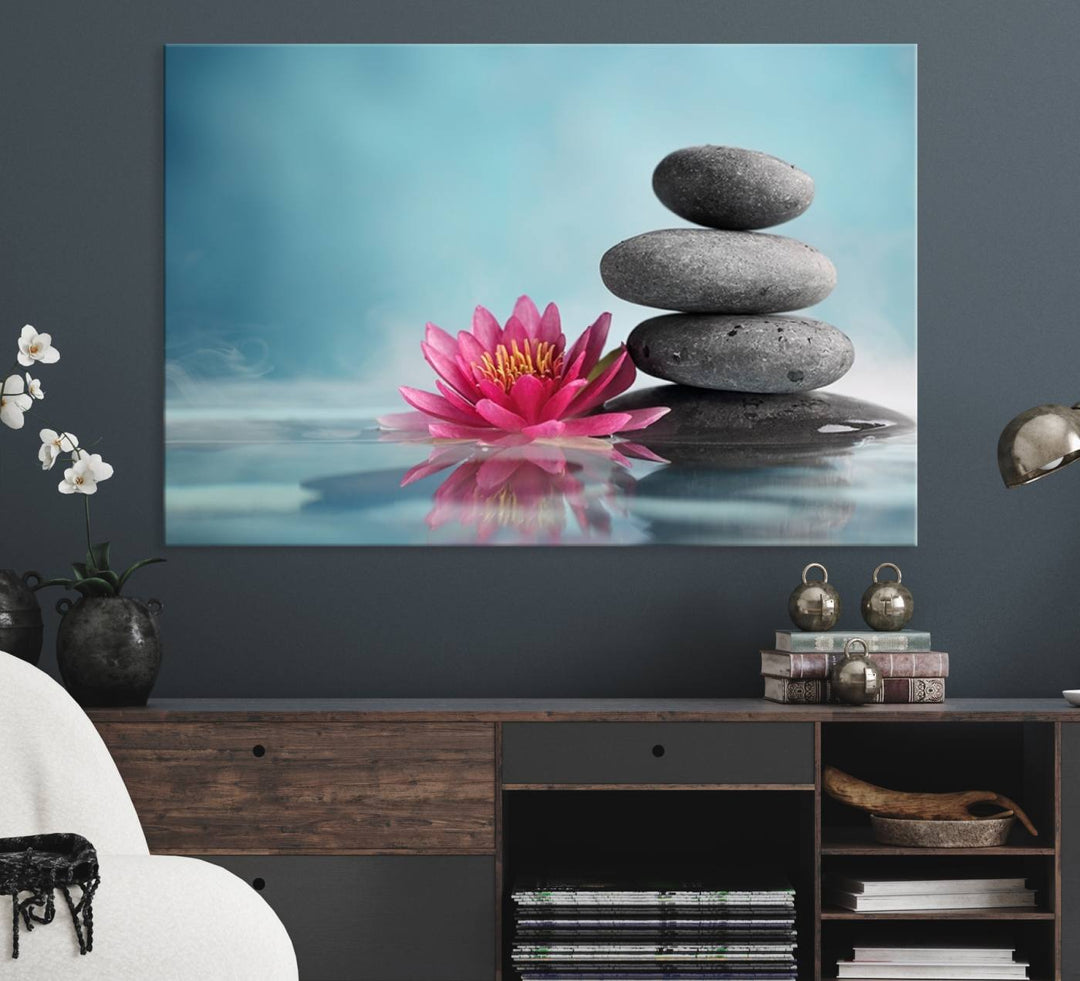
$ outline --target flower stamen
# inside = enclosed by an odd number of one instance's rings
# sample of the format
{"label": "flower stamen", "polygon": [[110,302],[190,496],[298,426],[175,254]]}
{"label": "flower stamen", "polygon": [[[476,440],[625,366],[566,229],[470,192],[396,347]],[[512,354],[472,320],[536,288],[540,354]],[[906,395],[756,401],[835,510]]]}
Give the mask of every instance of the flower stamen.
{"label": "flower stamen", "polygon": [[498,344],[493,352],[485,352],[479,361],[471,365],[477,375],[500,386],[509,393],[515,381],[525,375],[533,375],[542,379],[557,379],[562,375],[563,357],[552,342],[524,338],[520,346],[517,340],[511,341],[509,351],[505,344]]}

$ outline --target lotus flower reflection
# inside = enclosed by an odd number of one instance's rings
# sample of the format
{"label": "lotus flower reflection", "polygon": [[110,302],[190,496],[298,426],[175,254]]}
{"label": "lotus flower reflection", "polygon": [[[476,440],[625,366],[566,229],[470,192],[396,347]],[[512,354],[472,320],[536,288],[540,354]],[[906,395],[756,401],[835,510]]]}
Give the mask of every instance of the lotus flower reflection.
{"label": "lotus flower reflection", "polygon": [[425,520],[433,532],[449,526],[470,529],[469,539],[481,544],[559,542],[568,531],[578,540],[606,539],[611,533],[613,512],[625,513],[624,499],[631,493],[635,480],[629,473],[629,456],[666,463],[644,447],[591,438],[575,438],[493,447],[461,442],[435,446],[426,462],[411,469],[402,482],[403,486],[451,468],[451,472],[434,492],[432,509]]}
{"label": "lotus flower reflection", "polygon": [[399,389],[403,399],[416,411],[385,416],[377,421],[386,429],[425,432],[434,438],[479,440],[490,444],[512,434],[519,441],[568,437],[596,437],[645,428],[669,410],[661,407],[619,412],[595,413],[605,402],[626,390],[634,380],[636,370],[623,344],[601,359],[610,324],[610,314],[604,312],[567,350],[558,308],[551,302],[541,315],[530,297],[521,296],[503,328],[486,308],[477,306],[470,331],[460,331],[456,338],[430,322],[420,349],[437,375],[438,394],[404,386]]}

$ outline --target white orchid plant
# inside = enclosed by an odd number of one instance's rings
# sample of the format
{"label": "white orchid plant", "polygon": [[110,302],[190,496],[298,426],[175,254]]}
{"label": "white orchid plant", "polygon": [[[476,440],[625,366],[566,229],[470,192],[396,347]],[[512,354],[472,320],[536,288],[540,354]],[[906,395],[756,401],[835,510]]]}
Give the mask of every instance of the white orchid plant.
{"label": "white orchid plant", "polygon": [[[139,560],[120,574],[110,568],[110,542],[92,544],[90,513],[90,497],[96,493],[99,484],[113,476],[113,467],[102,459],[101,455],[81,446],[78,437],[69,431],[44,428],[39,431],[40,442],[38,457],[44,471],[49,471],[62,458],[70,463],[58,485],[58,491],[65,495],[79,494],[84,496],[87,550],[85,561],[72,563],[74,578],[48,579],[34,588],[57,585],[78,591],[84,596],[117,596],[135,571],[146,565],[164,561],[161,557]],[[0,423],[12,429],[23,429],[28,414],[44,401],[45,396],[39,379],[32,376],[39,366],[56,363],[61,358],[48,333],[39,333],[32,325],[24,325],[18,341],[17,365],[27,371],[13,370],[0,384]]]}

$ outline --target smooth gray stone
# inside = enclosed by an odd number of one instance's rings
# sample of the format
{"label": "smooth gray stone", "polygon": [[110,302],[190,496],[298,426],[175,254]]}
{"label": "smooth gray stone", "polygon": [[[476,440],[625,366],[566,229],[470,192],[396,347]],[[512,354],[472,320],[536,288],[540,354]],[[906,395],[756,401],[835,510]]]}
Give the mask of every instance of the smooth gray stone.
{"label": "smooth gray stone", "polygon": [[832,393],[814,392],[791,394],[750,394],[708,390],[676,385],[663,385],[628,393],[607,403],[606,412],[666,405],[671,411],[633,437],[634,442],[643,444],[666,456],[662,448],[667,445],[704,444],[715,446],[814,446],[823,450],[853,444],[869,437],[888,438],[912,432],[916,428],[914,422],[896,411],[857,399]]}
{"label": "smooth gray stone", "polygon": [[725,146],[703,145],[677,150],[665,157],[655,169],[652,180],[654,192],[663,204],[680,217],[697,224],[719,229],[742,230],[766,228],[791,220],[804,212],[812,203],[815,187],[811,177],[791,164],[773,156],[757,151]]}
{"label": "smooth gray stone", "polygon": [[695,387],[751,393],[795,393],[824,387],[841,378],[854,362],[854,346],[848,337],[834,326],[821,321],[800,317],[679,314],[670,314],[645,320],[630,333],[627,345],[632,360],[643,372],[661,379]]}
{"label": "smooth gray stone", "polygon": [[601,279],[612,293],[627,301],[662,309],[702,313],[761,314],[796,310],[816,303],[827,297],[836,284],[836,270],[828,258],[805,243],[785,237],[761,233],[707,229],[668,229],[648,232],[626,240],[608,250],[600,260]]}

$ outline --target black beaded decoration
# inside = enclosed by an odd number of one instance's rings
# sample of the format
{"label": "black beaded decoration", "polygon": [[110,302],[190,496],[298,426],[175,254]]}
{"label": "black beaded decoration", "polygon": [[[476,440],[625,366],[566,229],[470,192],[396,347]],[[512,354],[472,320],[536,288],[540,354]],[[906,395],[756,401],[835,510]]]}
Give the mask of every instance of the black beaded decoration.
{"label": "black beaded decoration", "polygon": [[[93,921],[92,900],[100,882],[96,850],[86,839],[76,834],[47,834],[10,838],[0,838],[0,895],[12,896],[12,958],[19,958],[20,916],[28,933],[34,929],[34,924],[50,924],[55,916],[54,890],[60,890],[71,916],[81,956],[93,950]],[[78,902],[73,901],[70,890],[74,885],[80,888],[81,896]]]}

